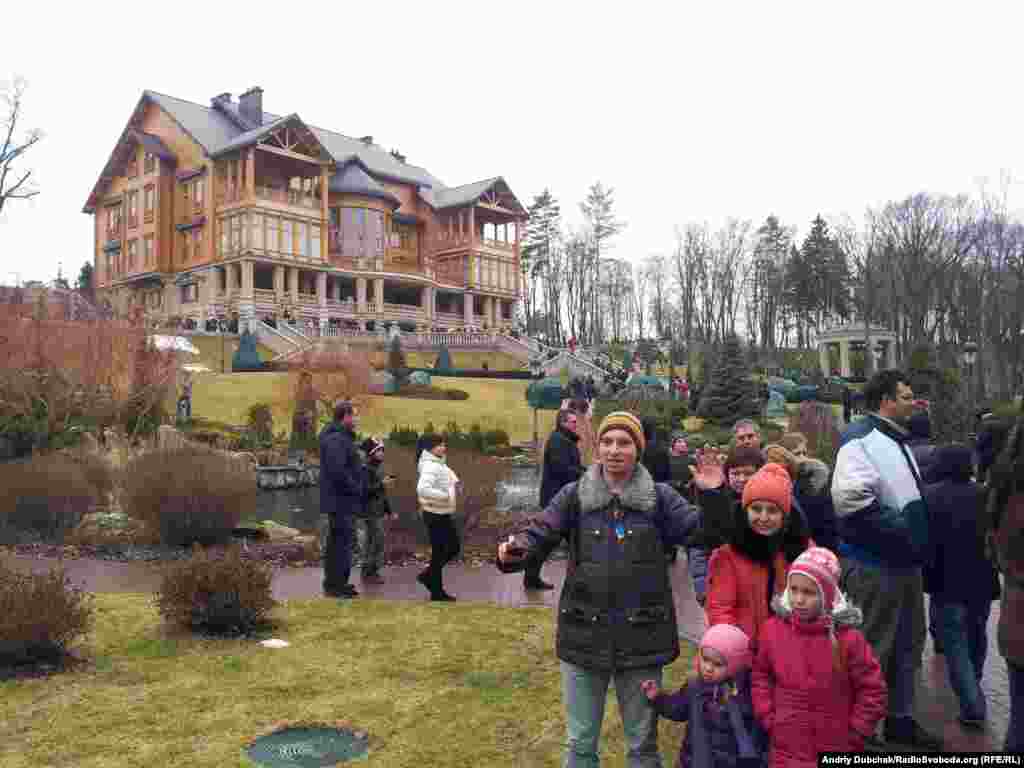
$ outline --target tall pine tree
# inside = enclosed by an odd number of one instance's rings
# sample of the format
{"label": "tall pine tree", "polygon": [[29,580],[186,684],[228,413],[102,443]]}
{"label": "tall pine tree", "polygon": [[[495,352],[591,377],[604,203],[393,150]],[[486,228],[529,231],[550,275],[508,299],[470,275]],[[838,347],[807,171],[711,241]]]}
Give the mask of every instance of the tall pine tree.
{"label": "tall pine tree", "polygon": [[535,197],[528,210],[529,217],[523,229],[520,252],[520,263],[526,289],[524,299],[524,310],[528,333],[535,333],[540,308],[537,287],[549,264],[553,250],[556,248],[561,228],[561,214],[558,202],[549,189],[545,188],[543,192]]}
{"label": "tall pine tree", "polygon": [[758,416],[761,410],[754,384],[750,377],[750,371],[738,338],[735,334],[731,334],[726,339],[710,383],[701,397],[697,415],[722,425],[730,425],[743,418],[752,418]]}

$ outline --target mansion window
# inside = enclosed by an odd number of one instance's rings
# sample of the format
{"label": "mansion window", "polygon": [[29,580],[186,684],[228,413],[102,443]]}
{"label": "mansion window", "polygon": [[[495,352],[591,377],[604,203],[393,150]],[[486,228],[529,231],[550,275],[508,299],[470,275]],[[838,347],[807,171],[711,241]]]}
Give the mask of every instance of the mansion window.
{"label": "mansion window", "polygon": [[181,296],[181,303],[184,304],[195,303],[198,299],[198,285],[196,284],[180,286]]}
{"label": "mansion window", "polygon": [[127,242],[127,267],[128,271],[134,271],[138,266],[136,262],[138,241],[135,237]]}
{"label": "mansion window", "polygon": [[107,207],[107,225],[108,237],[112,239],[120,236],[121,222],[121,207],[118,203],[118,205]]}
{"label": "mansion window", "polygon": [[360,258],[382,255],[384,250],[384,216],[382,212],[363,208],[342,207],[332,210],[331,216],[332,226],[336,227],[339,250],[344,256]]}
{"label": "mansion window", "polygon": [[152,221],[154,216],[155,190],[154,185],[148,185],[144,188],[143,195],[143,199],[144,221],[148,223]]}
{"label": "mansion window", "polygon": [[389,247],[405,250],[414,250],[416,241],[415,238],[415,228],[411,226],[392,222],[392,231],[389,240]]}
{"label": "mansion window", "polygon": [[127,196],[128,202],[128,227],[134,227],[138,225],[138,191],[129,191]]}
{"label": "mansion window", "polygon": [[152,235],[146,235],[143,240],[143,251],[144,267],[147,269],[153,269],[155,265],[154,262],[154,239]]}
{"label": "mansion window", "polygon": [[150,174],[156,169],[156,157],[153,153],[146,152],[144,155],[144,174]]}
{"label": "mansion window", "polygon": [[186,212],[193,209],[200,210],[202,209],[204,198],[204,177],[199,177],[182,183],[184,208]]}

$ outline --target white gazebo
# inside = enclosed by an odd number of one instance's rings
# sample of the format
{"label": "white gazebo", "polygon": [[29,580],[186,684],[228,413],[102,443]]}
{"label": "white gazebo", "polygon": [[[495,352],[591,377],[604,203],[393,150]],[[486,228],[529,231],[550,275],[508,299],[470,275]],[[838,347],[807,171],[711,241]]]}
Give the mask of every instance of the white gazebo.
{"label": "white gazebo", "polygon": [[819,332],[817,339],[822,374],[827,377],[831,375],[831,346],[837,346],[839,350],[840,365],[839,372],[843,378],[851,376],[850,350],[853,345],[863,346],[866,336],[869,347],[868,352],[875,354],[878,366],[882,368],[892,368],[896,366],[897,333],[878,326],[870,326],[866,335],[863,323],[852,323],[831,327]]}

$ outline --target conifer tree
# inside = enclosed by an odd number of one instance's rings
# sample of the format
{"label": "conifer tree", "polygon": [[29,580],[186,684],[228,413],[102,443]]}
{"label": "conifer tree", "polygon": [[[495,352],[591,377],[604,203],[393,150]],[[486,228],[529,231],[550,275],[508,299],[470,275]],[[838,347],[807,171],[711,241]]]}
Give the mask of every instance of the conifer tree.
{"label": "conifer tree", "polygon": [[719,424],[731,424],[743,418],[752,418],[759,415],[760,407],[754,385],[749,376],[750,372],[737,336],[733,334],[727,337],[709,386],[701,396],[698,415]]}

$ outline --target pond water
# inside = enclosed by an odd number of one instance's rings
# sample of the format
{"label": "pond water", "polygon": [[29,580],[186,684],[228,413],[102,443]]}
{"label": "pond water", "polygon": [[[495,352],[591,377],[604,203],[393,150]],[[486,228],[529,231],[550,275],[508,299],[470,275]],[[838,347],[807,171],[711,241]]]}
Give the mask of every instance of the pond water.
{"label": "pond water", "polygon": [[[298,488],[267,490],[261,490],[257,495],[256,508],[251,521],[272,520],[278,523],[301,530],[312,530],[318,527],[320,520],[320,490],[318,486]],[[498,512],[513,515],[523,515],[532,514],[537,510],[540,480],[536,466],[516,466],[509,468],[507,479],[500,481],[496,489],[497,498],[496,507]]]}

